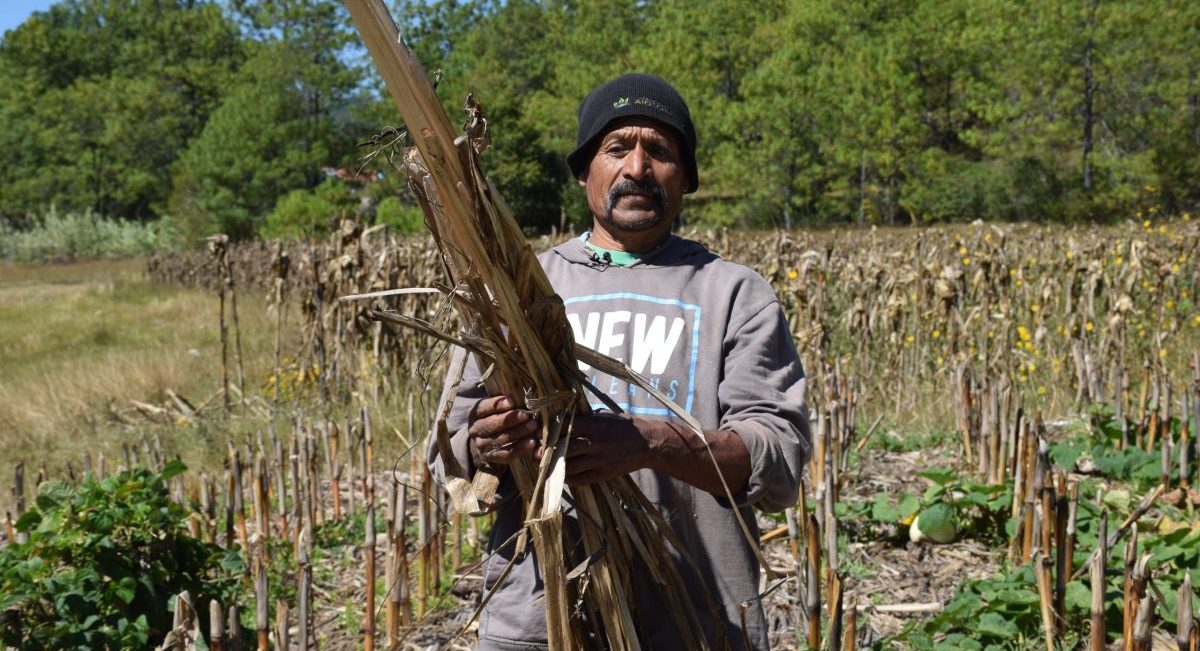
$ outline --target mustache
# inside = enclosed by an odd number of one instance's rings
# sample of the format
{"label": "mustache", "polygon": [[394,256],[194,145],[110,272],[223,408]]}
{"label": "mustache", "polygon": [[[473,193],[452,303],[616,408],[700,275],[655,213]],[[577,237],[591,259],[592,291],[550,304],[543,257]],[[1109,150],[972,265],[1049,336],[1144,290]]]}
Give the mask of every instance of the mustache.
{"label": "mustache", "polygon": [[649,195],[653,198],[659,211],[665,213],[667,201],[665,190],[659,184],[652,180],[641,180],[626,179],[611,187],[608,193],[607,200],[607,210],[611,214],[612,209],[618,199],[623,196],[636,194]]}

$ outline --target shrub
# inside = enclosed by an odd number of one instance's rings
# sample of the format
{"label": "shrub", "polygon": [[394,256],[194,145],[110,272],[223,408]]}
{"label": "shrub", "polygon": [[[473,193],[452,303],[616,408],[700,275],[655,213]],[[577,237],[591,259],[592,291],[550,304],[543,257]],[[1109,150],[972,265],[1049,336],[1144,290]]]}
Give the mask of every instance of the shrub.
{"label": "shrub", "polygon": [[341,218],[354,212],[356,197],[346,183],[337,179],[328,179],[312,190],[294,190],[279,199],[259,233],[266,238],[322,237],[333,229]]}
{"label": "shrub", "polygon": [[184,527],[186,510],[170,500],[166,481],[185,470],[182,462],[174,461],[159,475],[140,468],[73,486],[64,482],[45,482],[39,487],[35,507],[18,519],[17,528],[28,535],[28,542],[0,548],[0,643],[20,649],[73,648],[145,649],[158,642],[172,624],[168,604],[171,596],[187,589],[198,604],[214,598],[230,603],[221,585],[234,586],[211,579],[222,565],[229,570],[241,569],[237,555],[188,536]]}
{"label": "shrub", "polygon": [[179,240],[169,217],[155,222],[137,222],[103,217],[90,211],[61,213],[52,206],[45,214],[31,218],[29,228],[17,229],[0,221],[0,259],[26,263],[85,258],[111,258],[144,255],[174,247]]}
{"label": "shrub", "polygon": [[397,232],[408,235],[420,233],[425,229],[424,217],[422,211],[418,206],[406,203],[394,196],[383,198],[376,207],[376,223],[386,224]]}
{"label": "shrub", "polygon": [[332,203],[306,190],[293,190],[278,201],[273,210],[268,216],[260,234],[265,238],[318,237],[327,233],[336,210]]}

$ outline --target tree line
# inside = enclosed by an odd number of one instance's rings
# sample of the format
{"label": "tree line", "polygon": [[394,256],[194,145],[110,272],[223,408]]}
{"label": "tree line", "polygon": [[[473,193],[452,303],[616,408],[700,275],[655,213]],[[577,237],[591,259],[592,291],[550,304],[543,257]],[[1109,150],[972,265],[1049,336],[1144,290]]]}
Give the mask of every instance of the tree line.
{"label": "tree line", "polygon": [[[586,223],[586,205],[563,160],[574,145],[577,103],[594,85],[625,71],[656,72],[676,85],[689,102],[699,135],[700,190],[684,207],[687,222],[757,228],[845,222],[900,224],[982,219],[1058,221],[1108,220],[1195,210],[1200,201],[1200,4],[1190,0],[1005,0],[767,0],[750,5],[732,0],[434,1],[390,2],[406,40],[430,71],[441,70],[439,93],[454,120],[468,91],[481,100],[494,137],[483,164],[516,214],[531,231]],[[137,220],[168,218],[189,237],[219,231],[237,235],[320,232],[340,214],[357,211],[400,225],[417,218],[400,178],[381,155],[364,169],[376,182],[353,182],[371,148],[357,146],[388,127],[403,127],[339,2],[330,0],[64,0],[4,34],[0,44],[0,219],[19,229],[51,206]]]}

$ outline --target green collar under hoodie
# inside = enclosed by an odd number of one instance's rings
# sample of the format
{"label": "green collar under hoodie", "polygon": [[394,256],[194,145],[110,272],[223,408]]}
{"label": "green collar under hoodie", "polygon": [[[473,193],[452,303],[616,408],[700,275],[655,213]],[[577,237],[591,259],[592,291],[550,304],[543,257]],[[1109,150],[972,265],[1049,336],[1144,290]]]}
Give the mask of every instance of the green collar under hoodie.
{"label": "green collar under hoodie", "polygon": [[585,232],[581,237],[587,248],[599,256],[600,260],[618,267],[628,267],[639,262],[644,255],[641,253],[637,253],[603,248],[589,241],[591,232]]}
{"label": "green collar under hoodie", "polygon": [[[646,252],[636,253],[606,249],[590,242],[591,231],[589,231],[556,247],[552,251],[572,262],[604,268],[610,267],[623,268],[632,268],[645,265],[652,266],[662,266],[680,263],[683,258],[699,255],[715,258],[717,257],[700,244],[671,234],[655,247]],[[545,253],[540,258],[545,262]]]}

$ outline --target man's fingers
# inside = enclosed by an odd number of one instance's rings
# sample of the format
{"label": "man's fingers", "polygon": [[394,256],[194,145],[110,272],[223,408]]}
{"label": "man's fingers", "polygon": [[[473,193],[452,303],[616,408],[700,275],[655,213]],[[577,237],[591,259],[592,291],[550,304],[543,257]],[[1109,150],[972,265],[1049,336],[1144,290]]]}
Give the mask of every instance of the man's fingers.
{"label": "man's fingers", "polygon": [[581,436],[572,436],[569,440],[566,456],[567,460],[581,457],[594,451],[593,445],[591,439]]}
{"label": "man's fingers", "polygon": [[586,439],[573,439],[570,443],[566,456],[568,461],[567,470],[568,482],[574,477],[583,476],[607,465],[611,465],[611,460],[602,445],[597,445]]}
{"label": "man's fingers", "polygon": [[479,419],[515,409],[516,403],[510,396],[500,395],[479,400],[470,411],[469,420],[473,422]]}
{"label": "man's fingers", "polygon": [[507,395],[481,400],[473,411],[469,432],[472,447],[477,463],[509,465],[519,458],[530,456],[539,448],[539,439],[535,436],[539,428],[539,422],[530,411],[515,409],[515,402]]}
{"label": "man's fingers", "polygon": [[590,469],[580,472],[568,473],[565,479],[566,483],[571,486],[581,486],[593,484],[611,478],[611,474],[605,473],[599,469]]}
{"label": "man's fingers", "polygon": [[509,410],[478,419],[471,424],[470,431],[473,436],[486,437],[493,437],[509,430],[526,433],[536,431],[538,424],[537,420],[527,411],[515,410]]}
{"label": "man's fingers", "polygon": [[538,447],[538,440],[531,436],[481,449],[481,456],[489,463],[504,465],[509,465],[519,458],[533,455]]}
{"label": "man's fingers", "polygon": [[536,427],[530,428],[522,427],[504,431],[494,436],[486,437],[479,437],[478,440],[481,447],[486,450],[499,449],[506,449],[514,446],[524,441],[537,441],[538,439],[534,434],[536,431]]}

